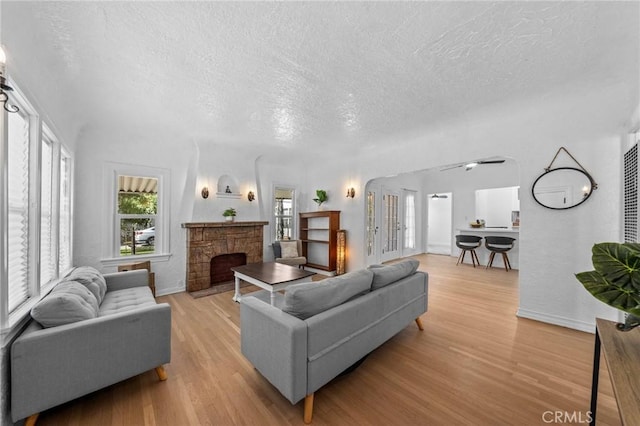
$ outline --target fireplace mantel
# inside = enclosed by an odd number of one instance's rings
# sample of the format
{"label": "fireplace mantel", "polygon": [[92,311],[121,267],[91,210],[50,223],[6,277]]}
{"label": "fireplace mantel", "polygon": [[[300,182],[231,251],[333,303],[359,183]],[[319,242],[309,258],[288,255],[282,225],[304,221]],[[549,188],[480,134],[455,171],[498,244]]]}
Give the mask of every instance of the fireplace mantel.
{"label": "fireplace mantel", "polygon": [[230,222],[224,221],[226,222],[193,222],[183,223],[182,226],[184,228],[207,228],[230,227],[236,227],[259,226],[265,226],[270,223],[266,221],[236,221]]}
{"label": "fireplace mantel", "polygon": [[255,263],[262,262],[263,256],[263,227],[270,223],[266,221],[235,221],[233,222],[197,222],[183,223],[182,227],[186,229],[187,258],[186,263],[186,282],[187,291],[192,292],[206,289],[211,286],[210,263],[212,258],[222,254],[245,253],[247,263]]}

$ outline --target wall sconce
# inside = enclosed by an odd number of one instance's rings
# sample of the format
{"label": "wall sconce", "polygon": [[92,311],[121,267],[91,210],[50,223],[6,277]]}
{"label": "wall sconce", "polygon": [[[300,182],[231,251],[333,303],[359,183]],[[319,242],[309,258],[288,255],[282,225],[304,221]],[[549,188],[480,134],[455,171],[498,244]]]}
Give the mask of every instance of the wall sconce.
{"label": "wall sconce", "polygon": [[251,202],[255,200],[255,195],[253,191],[249,191],[247,195],[247,198],[249,202]]}
{"label": "wall sconce", "polygon": [[336,271],[336,275],[340,275],[345,273],[346,263],[346,230],[337,230],[337,252]]}
{"label": "wall sconce", "polygon": [[355,188],[351,187],[352,188],[348,188],[347,191],[346,197],[349,198],[354,198],[355,196]]}
{"label": "wall sconce", "polygon": [[209,191],[207,186],[203,187],[201,191],[201,195],[203,199],[207,199],[209,195]]}
{"label": "wall sconce", "polygon": [[16,105],[10,106],[7,105],[8,100],[8,96],[7,91],[11,91],[14,89],[6,84],[5,71],[6,57],[4,51],[0,45],[0,100],[3,104],[4,109],[8,112],[15,113],[19,111],[19,109]]}

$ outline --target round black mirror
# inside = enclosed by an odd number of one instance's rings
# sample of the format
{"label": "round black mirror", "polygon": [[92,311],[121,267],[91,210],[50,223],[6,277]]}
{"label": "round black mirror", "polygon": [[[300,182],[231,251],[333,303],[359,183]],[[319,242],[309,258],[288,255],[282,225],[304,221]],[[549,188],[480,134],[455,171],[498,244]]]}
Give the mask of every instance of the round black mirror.
{"label": "round black mirror", "polygon": [[569,167],[562,167],[547,171],[536,179],[532,187],[532,194],[536,202],[547,208],[560,210],[572,208],[581,204],[589,198],[595,188],[595,184],[591,176],[583,170]]}

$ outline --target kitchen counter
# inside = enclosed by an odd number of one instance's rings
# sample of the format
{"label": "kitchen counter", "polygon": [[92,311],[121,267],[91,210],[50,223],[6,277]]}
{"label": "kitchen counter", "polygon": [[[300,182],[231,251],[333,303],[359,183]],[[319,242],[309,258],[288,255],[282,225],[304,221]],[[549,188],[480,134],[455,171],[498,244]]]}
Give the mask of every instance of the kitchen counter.
{"label": "kitchen counter", "polygon": [[499,228],[484,227],[480,228],[473,228],[470,227],[466,228],[458,228],[459,233],[466,233],[470,232],[479,233],[483,233],[487,234],[489,233],[493,234],[508,233],[519,233],[519,227]]}

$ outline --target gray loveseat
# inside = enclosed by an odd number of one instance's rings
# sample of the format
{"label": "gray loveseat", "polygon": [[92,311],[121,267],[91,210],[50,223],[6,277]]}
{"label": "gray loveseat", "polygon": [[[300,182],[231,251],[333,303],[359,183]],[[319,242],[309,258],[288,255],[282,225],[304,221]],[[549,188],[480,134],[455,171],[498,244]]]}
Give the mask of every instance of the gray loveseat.
{"label": "gray loveseat", "polygon": [[14,421],[28,417],[26,424],[34,424],[40,412],[139,374],[155,368],[161,381],[167,378],[163,365],[171,360],[171,309],[167,303],[157,304],[148,285],[148,273],[145,269],[103,275],[93,268],[81,267],[74,270],[32,309],[31,314],[33,319],[13,343],[11,349],[11,413]]}
{"label": "gray loveseat", "polygon": [[267,292],[261,291],[243,297],[241,303],[241,351],[257,370],[294,405],[304,398],[304,422],[311,423],[314,392],[353,365],[415,320],[421,331],[422,325],[419,317],[427,311],[428,277],[426,273],[417,271],[418,261],[410,258],[392,265],[377,266],[316,282],[292,285],[286,289],[284,296],[278,295],[275,306],[271,306]]}

